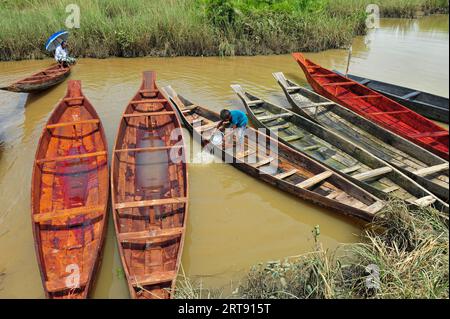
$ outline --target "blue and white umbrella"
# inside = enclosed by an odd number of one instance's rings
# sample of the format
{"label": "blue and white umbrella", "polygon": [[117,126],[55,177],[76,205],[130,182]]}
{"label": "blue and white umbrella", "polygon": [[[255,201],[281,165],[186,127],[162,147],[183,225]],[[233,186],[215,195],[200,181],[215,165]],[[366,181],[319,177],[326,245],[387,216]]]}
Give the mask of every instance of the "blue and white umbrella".
{"label": "blue and white umbrella", "polygon": [[48,39],[45,45],[45,49],[48,51],[52,52],[53,51],[62,43],[60,42],[66,41],[69,35],[69,32],[67,31],[61,30],[51,35]]}

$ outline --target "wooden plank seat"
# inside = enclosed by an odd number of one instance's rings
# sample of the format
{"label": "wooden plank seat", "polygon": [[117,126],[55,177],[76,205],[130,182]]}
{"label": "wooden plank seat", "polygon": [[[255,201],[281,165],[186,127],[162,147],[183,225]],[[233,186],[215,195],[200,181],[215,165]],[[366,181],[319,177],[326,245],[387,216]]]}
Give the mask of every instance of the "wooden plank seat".
{"label": "wooden plank seat", "polygon": [[414,98],[421,94],[423,92],[415,91],[410,93],[409,93],[401,97],[401,98],[406,100]]}
{"label": "wooden plank seat", "polygon": [[107,155],[106,151],[101,151],[97,152],[87,153],[72,155],[47,158],[36,160],[37,164],[40,164],[48,162],[54,162],[70,160],[77,159],[93,157],[103,156]]}
{"label": "wooden plank seat", "polygon": [[105,207],[101,205],[96,206],[80,207],[68,209],[55,210],[51,212],[35,214],[33,215],[33,219],[35,223],[41,223],[50,221],[54,219],[67,218],[96,213],[96,214],[93,218],[103,213]]}
{"label": "wooden plank seat", "polygon": [[139,90],[139,93],[143,94],[154,93],[159,93],[159,90],[157,89],[142,89],[144,90]]}
{"label": "wooden plank seat", "polygon": [[302,88],[299,86],[289,86],[285,88],[288,89],[286,90],[293,91],[298,90]]}
{"label": "wooden plank seat", "polygon": [[247,150],[243,152],[241,152],[237,154],[236,153],[236,158],[238,159],[242,159],[251,155],[255,154],[257,151],[254,149],[250,149],[252,150]]}
{"label": "wooden plank seat", "polygon": [[360,169],[361,168],[363,168],[359,165],[354,165],[356,166],[353,166],[340,170],[341,173],[348,174],[352,173]]}
{"label": "wooden plank seat", "polygon": [[324,74],[314,75],[314,77],[319,78],[326,78],[335,77],[339,77],[339,75],[334,73],[329,73],[331,74]]}
{"label": "wooden plank seat", "polygon": [[444,131],[431,132],[419,133],[413,134],[408,135],[413,138],[433,137],[439,137],[448,136],[450,132],[442,130]]}
{"label": "wooden plank seat", "polygon": [[399,111],[395,111],[383,112],[379,112],[367,113],[370,115],[390,115],[399,114],[410,113],[410,111],[408,110],[401,110]]}
{"label": "wooden plank seat", "polygon": [[282,130],[286,129],[290,127],[290,124],[288,123],[285,124],[272,126],[269,125],[269,129],[272,130]]}
{"label": "wooden plank seat", "polygon": [[434,197],[430,195],[431,196],[426,196],[418,199],[414,201],[414,204],[418,205],[416,206],[424,207],[428,206],[434,203],[437,199]]}
{"label": "wooden plank seat", "polygon": [[141,100],[135,101],[131,101],[130,104],[138,104],[155,103],[164,103],[169,102],[165,99],[143,99]]}
{"label": "wooden plank seat", "polygon": [[303,135],[290,135],[292,136],[282,137],[282,139],[287,142],[292,142],[303,138],[305,136]]}
{"label": "wooden plank seat", "polygon": [[247,100],[247,104],[250,105],[254,105],[266,103],[262,100]]}
{"label": "wooden plank seat", "polygon": [[293,169],[276,175],[274,177],[278,179],[283,179],[291,176],[297,173],[298,171],[297,169]]}
{"label": "wooden plank seat", "polygon": [[379,98],[383,96],[381,95],[365,95],[361,96],[350,96],[348,97],[342,96],[339,97],[344,100],[357,99],[374,98]]}
{"label": "wooden plank seat", "polygon": [[371,80],[369,79],[365,79],[359,82],[361,85],[365,85],[371,82]]}
{"label": "wooden plank seat", "polygon": [[165,111],[161,112],[152,112],[138,113],[124,114],[123,117],[124,118],[143,117],[160,116],[170,115],[172,115],[176,114],[172,111]]}
{"label": "wooden plank seat", "polygon": [[81,97],[71,97],[65,98],[61,101],[66,102],[72,102],[76,101],[80,104],[84,101],[84,97],[80,96]]}
{"label": "wooden plank seat", "polygon": [[348,82],[334,82],[323,84],[322,86],[326,87],[329,86],[346,86],[353,85],[357,84],[354,82],[350,82],[350,81]]}
{"label": "wooden plank seat", "polygon": [[174,271],[167,271],[165,272],[155,272],[151,274],[147,275],[131,275],[130,281],[134,287],[141,287],[145,286],[158,284],[166,282],[170,282],[174,280],[178,274]]}
{"label": "wooden plank seat", "polygon": [[375,214],[385,207],[385,203],[382,201],[377,201],[370,206],[365,210],[372,214]]}
{"label": "wooden plank seat", "polygon": [[115,209],[122,209],[133,208],[146,207],[159,206],[166,205],[183,204],[187,203],[187,198],[185,197],[173,197],[175,198],[170,198],[158,199],[148,200],[136,201],[128,202],[116,203],[114,206]]}
{"label": "wooden plank seat", "polygon": [[182,148],[185,146],[183,145],[168,145],[170,146],[153,147],[139,148],[123,149],[119,149],[115,150],[116,153],[129,152],[138,152],[157,151],[169,150],[171,149]]}
{"label": "wooden plank seat", "polygon": [[313,108],[323,107],[335,105],[335,103],[333,102],[322,102],[320,103],[314,103],[305,105],[300,107],[300,109],[304,109]]}
{"label": "wooden plank seat", "polygon": [[[73,287],[70,285],[74,284],[70,278],[66,277],[55,280],[49,280],[45,282],[45,285],[48,292],[52,293],[61,292],[66,290],[79,288],[84,287],[87,285],[88,281],[88,276],[84,274],[80,274],[79,282],[78,283],[77,287]],[[69,276],[70,274],[66,275]]]}
{"label": "wooden plank seat", "polygon": [[375,178],[380,178],[380,177],[389,173],[392,172],[393,169],[390,167],[386,166],[380,168],[371,170],[352,176],[354,178],[360,181],[364,181]]}
{"label": "wooden plank seat", "polygon": [[296,185],[298,187],[304,189],[309,189],[318,184],[324,181],[333,175],[333,172],[329,171],[325,171],[308,179]]}
{"label": "wooden plank seat", "polygon": [[132,232],[122,233],[118,234],[118,238],[120,242],[133,242],[141,240],[146,240],[146,242],[150,242],[154,243],[163,241],[169,239],[167,238],[180,237],[183,232],[183,227],[177,227],[175,228],[164,229],[158,230],[149,230],[136,232]]}
{"label": "wooden plank seat", "polygon": [[401,188],[397,185],[393,185],[393,186],[388,187],[382,190],[383,192],[387,194],[387,193],[391,193]]}
{"label": "wooden plank seat", "polygon": [[258,120],[262,122],[270,121],[281,118],[288,118],[292,116],[294,116],[290,113],[280,113],[282,114],[278,114],[263,116],[259,117]]}
{"label": "wooden plank seat", "polygon": [[262,166],[264,166],[270,163],[275,160],[273,157],[268,157],[270,158],[266,158],[261,160],[254,164],[252,164],[253,167],[258,168]]}
{"label": "wooden plank seat", "polygon": [[418,170],[414,172],[413,173],[418,176],[424,176],[431,175],[437,173],[443,172],[449,170],[449,163],[446,163],[437,165],[429,167],[428,167]]}
{"label": "wooden plank seat", "polygon": [[65,122],[53,124],[46,125],[47,130],[48,129],[59,128],[59,127],[72,126],[88,124],[99,124],[101,120],[97,119],[92,119],[90,120],[86,120],[71,122]]}

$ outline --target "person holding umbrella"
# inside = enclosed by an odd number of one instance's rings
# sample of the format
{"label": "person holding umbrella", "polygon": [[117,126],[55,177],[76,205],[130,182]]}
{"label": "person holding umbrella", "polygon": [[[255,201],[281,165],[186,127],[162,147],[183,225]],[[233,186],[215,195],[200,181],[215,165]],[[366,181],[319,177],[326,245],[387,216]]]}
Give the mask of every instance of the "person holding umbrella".
{"label": "person holding umbrella", "polygon": [[60,31],[53,34],[47,41],[45,46],[47,51],[55,51],[54,56],[55,60],[63,67],[67,67],[70,65],[75,63],[77,61],[73,58],[68,56],[67,50],[68,44],[67,45],[68,31]]}

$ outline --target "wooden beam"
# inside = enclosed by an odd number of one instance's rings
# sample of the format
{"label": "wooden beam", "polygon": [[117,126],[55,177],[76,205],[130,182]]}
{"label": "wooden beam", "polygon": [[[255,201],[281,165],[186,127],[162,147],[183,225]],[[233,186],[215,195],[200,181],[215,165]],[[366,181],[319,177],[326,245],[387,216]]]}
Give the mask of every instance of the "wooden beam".
{"label": "wooden beam", "polygon": [[292,135],[290,136],[285,137],[281,137],[284,141],[288,142],[292,142],[303,138],[305,136],[303,135]]}
{"label": "wooden beam", "polygon": [[157,89],[145,89],[143,90],[139,90],[139,93],[144,93],[142,94],[151,93],[159,93],[159,90]]}
{"label": "wooden beam", "polygon": [[363,168],[359,165],[355,165],[355,166],[350,167],[340,170],[341,173],[348,174],[352,173],[360,169],[361,168]]}
{"label": "wooden beam", "polygon": [[176,198],[172,198],[158,199],[150,200],[136,201],[130,202],[116,203],[114,206],[115,209],[136,208],[141,207],[147,207],[158,206],[167,205],[182,204],[187,203],[188,199],[185,197],[180,197]]}
{"label": "wooden beam", "polygon": [[316,108],[320,107],[331,106],[337,104],[333,102],[322,102],[320,103],[316,103],[308,104],[304,106],[301,106],[300,109]]}
{"label": "wooden beam", "polygon": [[56,128],[68,126],[73,126],[87,124],[96,124],[100,123],[100,120],[98,119],[92,119],[90,120],[86,120],[71,122],[58,123],[54,124],[50,124],[46,126],[47,129],[51,129]]}
{"label": "wooden beam", "polygon": [[415,91],[413,92],[412,92],[401,97],[401,98],[406,100],[414,98],[421,94],[423,92]]}
{"label": "wooden beam", "polygon": [[449,131],[448,131],[442,130],[444,131],[430,132],[419,133],[413,134],[408,135],[413,138],[433,137],[438,137],[447,136],[449,135]]}
{"label": "wooden beam", "polygon": [[270,157],[268,158],[266,158],[252,165],[253,167],[258,168],[262,166],[266,165],[272,162],[273,160],[274,162],[274,158]]}
{"label": "wooden beam", "polygon": [[124,118],[141,117],[161,116],[169,115],[173,115],[176,114],[172,111],[165,111],[161,112],[152,112],[138,113],[124,114],[123,116]]}
{"label": "wooden beam", "polygon": [[436,165],[434,166],[428,167],[418,170],[412,173],[418,176],[425,176],[434,174],[449,170],[449,163],[445,163],[443,164]]}
{"label": "wooden beam", "polygon": [[334,174],[330,171],[325,171],[308,179],[296,185],[298,187],[304,189],[308,189],[318,184],[332,176]]}
{"label": "wooden beam", "polygon": [[41,163],[51,162],[64,161],[68,160],[85,158],[103,156],[107,155],[107,151],[99,151],[101,152],[97,152],[80,154],[65,156],[49,158],[40,159],[35,162],[38,164],[43,164]]}
{"label": "wooden beam", "polygon": [[321,85],[324,86],[345,86],[354,85],[357,83],[353,82],[331,82],[333,83],[328,83]]}
{"label": "wooden beam", "polygon": [[366,210],[368,212],[372,214],[375,214],[385,207],[385,203],[382,201],[376,201],[376,202],[369,206]]}
{"label": "wooden beam", "polygon": [[401,188],[397,185],[393,185],[393,186],[388,187],[382,190],[385,193],[391,193]]}
{"label": "wooden beam", "polygon": [[35,214],[33,215],[33,219],[35,223],[41,223],[50,221],[54,219],[66,218],[94,213],[104,212],[104,206],[100,205],[95,206],[86,206],[69,209],[55,210],[51,212]]}
{"label": "wooden beam", "polygon": [[436,197],[429,195],[431,196],[426,196],[418,199],[415,201],[414,202],[417,206],[424,207],[428,206],[436,202],[437,198],[434,198]]}
{"label": "wooden beam", "polygon": [[247,101],[245,102],[249,105],[254,105],[266,103],[262,100],[249,100],[251,101]]}
{"label": "wooden beam", "polygon": [[160,151],[174,149],[178,148],[182,148],[185,146],[181,145],[169,145],[171,146],[152,147],[141,148],[123,149],[118,149],[113,152],[119,153],[124,152],[137,152],[156,151]]}
{"label": "wooden beam", "polygon": [[237,159],[241,159],[247,157],[256,153],[256,150],[254,149],[250,150],[248,150],[237,154],[236,157]]}
{"label": "wooden beam", "polygon": [[376,94],[378,95],[368,95],[358,96],[344,97],[340,97],[340,99],[345,99],[343,100],[352,99],[358,99],[373,98],[377,98],[384,97],[380,94]]}
{"label": "wooden beam", "polygon": [[388,173],[392,172],[392,168],[387,166],[371,170],[352,176],[354,178],[360,181],[365,181],[373,178],[380,177],[387,174]]}
{"label": "wooden beam", "polygon": [[155,272],[151,274],[147,275],[130,275],[130,280],[133,286],[136,287],[142,287],[152,285],[160,284],[165,282],[169,282],[174,281],[177,275],[175,271],[167,271],[165,272]]}
{"label": "wooden beam", "polygon": [[131,101],[130,104],[139,104],[156,103],[164,103],[169,102],[165,99],[143,99],[141,100],[135,101]]}
{"label": "wooden beam", "polygon": [[80,96],[81,97],[73,97],[65,98],[61,101],[65,102],[69,102],[80,101],[79,105],[80,104],[81,104],[82,101],[83,103],[84,97]]}
{"label": "wooden beam", "polygon": [[299,171],[296,169],[292,169],[292,170],[282,173],[275,175],[274,177],[278,179],[283,179],[291,176],[297,173]]}
{"label": "wooden beam", "polygon": [[150,240],[154,242],[158,242],[159,241],[164,240],[169,237],[180,237],[184,230],[183,226],[178,228],[174,228],[158,230],[149,230],[137,232],[119,233],[118,236],[118,240],[121,242],[125,242],[143,240]]}
{"label": "wooden beam", "polygon": [[280,114],[276,114],[264,116],[259,117],[258,120],[262,122],[267,121],[269,121],[281,118],[287,118],[293,116],[293,114],[289,113],[282,113]]}
{"label": "wooden beam", "polygon": [[402,110],[400,111],[393,111],[383,112],[379,112],[367,113],[370,115],[389,115],[400,114],[409,113],[412,111],[406,110]]}
{"label": "wooden beam", "polygon": [[290,125],[291,124],[287,123],[282,125],[269,126],[269,129],[272,130],[282,130],[286,129],[290,127]]}

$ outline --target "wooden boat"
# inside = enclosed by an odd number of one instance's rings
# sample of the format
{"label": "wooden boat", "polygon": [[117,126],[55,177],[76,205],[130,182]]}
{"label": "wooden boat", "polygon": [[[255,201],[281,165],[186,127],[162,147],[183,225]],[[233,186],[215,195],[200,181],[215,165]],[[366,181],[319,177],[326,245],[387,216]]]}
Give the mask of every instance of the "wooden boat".
{"label": "wooden boat", "polygon": [[25,78],[15,82],[9,86],[0,88],[1,90],[5,90],[13,92],[18,92],[33,93],[45,90],[60,83],[69,76],[71,69],[70,67],[63,67],[57,64],[43,70],[39,72]]}
{"label": "wooden boat", "polygon": [[261,132],[249,127],[241,147],[235,147],[232,141],[234,136],[227,132],[221,145],[213,144],[211,138],[220,119],[218,114],[196,105],[179,95],[169,86],[164,88],[165,93],[178,110],[186,126],[197,139],[201,140],[204,149],[213,151],[216,156],[246,173],[291,194],[349,216],[357,217],[367,221],[372,220],[375,213],[384,208],[384,202],[342,177],[336,174],[311,158],[305,156]]}
{"label": "wooden boat", "polygon": [[[449,123],[449,99],[444,97],[417,90],[379,81],[374,80],[350,74],[347,74],[348,78],[384,95],[389,98],[426,117],[439,122]],[[333,71],[341,75],[341,72]]]}
{"label": "wooden boat", "polygon": [[449,131],[436,124],[432,121],[412,111],[398,103],[352,80],[322,67],[305,58],[301,53],[294,53],[293,56],[303,70],[309,83],[316,92],[338,103],[395,133],[430,151],[447,160],[449,159]]}
{"label": "wooden boat", "polygon": [[176,129],[181,130],[181,125],[172,107],[158,90],[155,81],[156,76],[154,72],[144,72],[142,86],[127,106],[123,114],[118,131],[112,162],[111,182],[114,224],[121,258],[131,297],[137,299],[164,299],[172,297],[177,275],[181,260],[188,209],[188,184],[184,142],[181,135],[174,141],[171,135]]}
{"label": "wooden boat", "polygon": [[80,81],[69,81],[67,94],[59,103],[53,112],[44,128],[39,141],[33,168],[31,200],[32,206],[32,222],[36,253],[45,292],[47,298],[86,298],[92,288],[96,270],[100,263],[107,222],[107,211],[109,199],[109,187],[107,141],[102,124],[94,108],[82,92]]}
{"label": "wooden boat", "polygon": [[407,140],[375,124],[361,116],[329,100],[314,92],[302,87],[286,78],[282,73],[274,73],[275,78],[285,93],[287,98],[295,112],[306,117],[331,130],[348,140],[358,145],[370,153],[392,165],[427,189],[448,203],[449,197],[449,163],[443,159]]}
{"label": "wooden boat", "polygon": [[[232,85],[233,89],[244,104],[249,116],[256,127],[265,128],[272,131],[282,142],[303,154],[313,158],[335,172],[342,175],[349,180],[379,198],[387,200],[394,197],[416,206],[433,206],[443,211],[448,211],[448,206],[435,196],[392,166],[366,151],[362,148],[314,122],[291,111],[268,102],[246,91],[239,85]],[[272,127],[281,127],[281,129],[272,130]]]}

